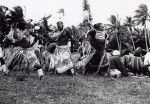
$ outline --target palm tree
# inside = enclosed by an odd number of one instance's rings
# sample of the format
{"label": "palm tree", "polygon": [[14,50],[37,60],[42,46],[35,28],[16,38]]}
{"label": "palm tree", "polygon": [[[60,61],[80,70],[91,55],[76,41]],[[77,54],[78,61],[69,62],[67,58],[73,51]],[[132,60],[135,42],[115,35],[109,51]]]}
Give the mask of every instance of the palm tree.
{"label": "palm tree", "polygon": [[141,25],[144,26],[145,35],[146,49],[148,52],[148,45],[147,32],[147,28],[146,30],[147,26],[147,21],[148,21],[150,16],[148,12],[148,8],[147,5],[143,4],[141,4],[138,9],[138,10],[135,11],[136,13],[135,17],[134,15],[135,20],[137,23],[137,25],[143,24]]}
{"label": "palm tree", "polygon": [[133,17],[126,17],[126,21],[125,21],[124,25],[127,29],[131,37],[132,44],[133,46],[133,50],[135,50],[135,45],[132,34],[133,34],[133,30],[135,30],[135,24],[132,18]]}
{"label": "palm tree", "polygon": [[107,24],[108,27],[110,27],[106,29],[109,30],[109,33],[114,34],[115,34],[117,40],[118,46],[118,48],[121,52],[121,43],[119,39],[120,32],[121,26],[120,21],[115,15],[111,15],[109,19],[107,20],[109,20],[111,24]]}
{"label": "palm tree", "polygon": [[90,23],[93,19],[92,18],[92,16],[89,3],[88,4],[88,0],[83,0],[83,11],[86,11],[88,14],[88,20]]}

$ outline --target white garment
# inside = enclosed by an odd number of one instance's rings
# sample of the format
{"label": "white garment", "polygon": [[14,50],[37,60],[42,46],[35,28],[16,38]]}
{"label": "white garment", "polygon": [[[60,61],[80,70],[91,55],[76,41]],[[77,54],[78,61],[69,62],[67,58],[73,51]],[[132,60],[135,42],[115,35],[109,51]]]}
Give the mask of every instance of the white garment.
{"label": "white garment", "polygon": [[97,39],[105,39],[105,31],[97,31],[96,36]]}
{"label": "white garment", "polygon": [[71,41],[68,42],[68,46],[70,49],[71,45]]}
{"label": "white garment", "polygon": [[54,69],[56,64],[55,56],[51,54],[50,54],[49,58],[50,56],[50,62],[49,67],[50,69]]}
{"label": "white garment", "polygon": [[114,55],[112,56],[116,56],[120,55],[120,54],[119,50],[114,50],[112,54]]}
{"label": "white garment", "polygon": [[71,54],[69,50],[68,51],[68,46],[61,46],[57,47],[57,49],[55,51],[55,56],[56,62],[55,60],[56,64],[55,62],[56,66],[55,64],[56,70],[58,73],[63,73],[67,71],[68,70],[73,67],[73,63],[71,59]]}
{"label": "white garment", "polygon": [[9,72],[9,71],[6,66],[7,65],[2,65],[1,68],[4,73],[8,74]]}
{"label": "white garment", "polygon": [[56,71],[60,74],[64,73],[65,72],[73,67],[73,63],[70,61],[69,63],[65,65],[61,64],[60,66],[56,68]]}
{"label": "white garment", "polygon": [[57,48],[55,52],[56,61],[59,62],[61,62],[66,59],[69,59],[71,56],[68,46],[64,46],[66,45],[62,46],[58,46],[62,48]]}
{"label": "white garment", "polygon": [[41,69],[38,70],[38,75],[40,76],[44,76],[43,70]]}
{"label": "white garment", "polygon": [[109,73],[112,77],[115,77],[115,75],[118,79],[121,75],[121,72],[119,70],[115,69],[111,69]]}
{"label": "white garment", "polygon": [[150,52],[148,52],[145,56],[144,61],[144,65],[150,65]]}

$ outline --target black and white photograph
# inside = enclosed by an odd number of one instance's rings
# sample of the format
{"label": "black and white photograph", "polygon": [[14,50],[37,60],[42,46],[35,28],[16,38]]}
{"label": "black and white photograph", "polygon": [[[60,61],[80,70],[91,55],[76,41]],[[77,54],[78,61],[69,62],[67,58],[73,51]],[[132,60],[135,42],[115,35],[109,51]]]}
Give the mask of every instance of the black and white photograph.
{"label": "black and white photograph", "polygon": [[150,104],[150,0],[0,0],[0,104]]}

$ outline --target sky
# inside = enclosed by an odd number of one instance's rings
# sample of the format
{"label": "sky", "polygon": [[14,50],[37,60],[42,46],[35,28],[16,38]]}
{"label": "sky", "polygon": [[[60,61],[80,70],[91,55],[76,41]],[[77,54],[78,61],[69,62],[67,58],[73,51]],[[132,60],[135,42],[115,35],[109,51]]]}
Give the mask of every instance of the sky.
{"label": "sky", "polygon": [[[78,25],[83,19],[83,8],[82,6],[83,0],[0,0],[0,5],[9,6],[7,7],[11,8],[14,6],[19,5],[23,7],[26,20],[27,19],[32,19],[35,21],[37,21],[41,19],[42,17],[47,16],[50,14],[52,14],[52,16],[49,20],[49,24],[51,24],[56,25],[56,21],[61,20],[59,19],[60,15],[58,12],[59,9],[64,8],[65,14],[63,21],[64,21],[65,26]],[[123,19],[127,16],[134,16],[136,10],[140,4],[146,4],[148,7],[150,12],[150,0],[88,0],[90,6],[93,19],[93,23],[101,22],[102,23],[109,23],[108,18],[109,18],[111,14],[116,15],[118,14],[120,19],[125,20]]]}

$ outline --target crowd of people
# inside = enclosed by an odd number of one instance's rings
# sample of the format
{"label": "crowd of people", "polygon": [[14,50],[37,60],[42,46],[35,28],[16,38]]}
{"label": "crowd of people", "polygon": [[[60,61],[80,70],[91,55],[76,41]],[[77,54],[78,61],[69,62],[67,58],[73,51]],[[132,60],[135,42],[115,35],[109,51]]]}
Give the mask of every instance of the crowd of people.
{"label": "crowd of people", "polygon": [[[47,21],[51,16],[45,17],[38,23],[31,24],[32,20],[25,21],[22,8],[19,6],[14,7],[12,11],[8,7],[1,6],[0,11],[0,20],[1,24],[0,29],[0,59],[1,65],[0,70],[4,72],[4,76],[8,76],[13,71],[25,71],[28,75],[32,71],[37,71],[40,79],[48,72],[54,72],[54,74],[62,75],[63,74],[72,75],[76,74],[91,75],[106,75],[116,77],[125,76],[129,76],[131,72],[135,75],[140,75],[144,74],[149,76],[150,69],[149,64],[150,66],[150,52],[147,52],[139,47],[137,49],[135,52],[126,51],[123,53],[118,50],[105,50],[108,43],[108,38],[109,34],[106,33],[104,25],[102,23],[98,23],[93,25],[88,22],[88,20],[83,21],[86,27],[85,35],[81,34],[81,38],[77,40],[74,36],[69,28],[65,28],[62,21],[57,22],[57,26],[49,25]],[[74,50],[74,46],[77,44],[79,45]]]}

